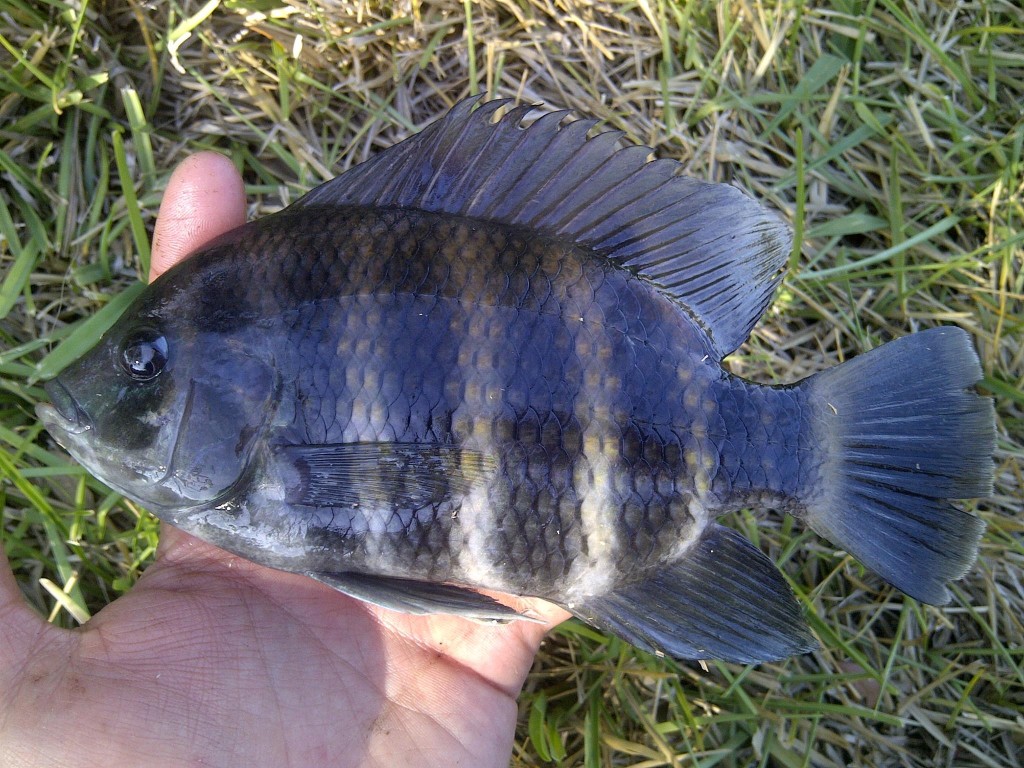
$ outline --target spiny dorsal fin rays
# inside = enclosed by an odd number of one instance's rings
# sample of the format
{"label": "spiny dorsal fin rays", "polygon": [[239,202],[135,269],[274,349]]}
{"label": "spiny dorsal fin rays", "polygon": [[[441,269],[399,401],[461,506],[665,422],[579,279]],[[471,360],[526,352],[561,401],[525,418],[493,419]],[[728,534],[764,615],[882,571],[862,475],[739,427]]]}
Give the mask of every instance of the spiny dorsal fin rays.
{"label": "spiny dorsal fin rays", "polygon": [[702,325],[722,358],[740,345],[763,313],[782,277],[791,242],[789,230],[779,218],[735,188],[682,176],[675,160],[650,160],[651,149],[639,146],[617,148],[622,133],[608,132],[586,139],[596,120],[578,120],[562,125],[566,112],[547,113],[524,129],[522,122],[533,106],[516,106],[494,123],[493,115],[509,101],[499,100],[479,104],[479,96],[462,101],[428,128],[310,192],[295,205],[406,207],[499,222],[565,238],[633,271],[685,306]]}

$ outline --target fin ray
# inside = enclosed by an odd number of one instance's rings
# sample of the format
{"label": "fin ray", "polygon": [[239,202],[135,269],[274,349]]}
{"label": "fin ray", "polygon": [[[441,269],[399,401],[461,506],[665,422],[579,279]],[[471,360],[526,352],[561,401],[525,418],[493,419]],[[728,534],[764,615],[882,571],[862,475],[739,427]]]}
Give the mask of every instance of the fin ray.
{"label": "fin ray", "polygon": [[972,390],[983,374],[967,333],[957,327],[941,327],[897,339],[805,381],[818,410],[816,432],[829,457],[822,474],[824,488],[809,492],[804,502],[808,525],[905,593],[928,604],[945,604],[949,599],[948,583],[962,577],[975,561],[985,521],[954,506],[949,500],[985,496],[991,492],[995,441],[993,402]]}
{"label": "fin ray", "polygon": [[417,134],[306,194],[295,206],[375,205],[404,207],[494,221],[569,240],[650,281],[659,290],[686,307],[703,328],[721,358],[739,347],[763,312],[780,282],[790,247],[790,232],[778,217],[735,188],[679,175],[680,165],[672,160],[650,160],[651,149],[638,146],[618,148],[622,132],[610,131],[586,138],[597,121],[585,119],[564,123],[565,112],[546,113],[524,129],[522,123],[531,106],[515,107],[494,123],[493,116],[507,101],[480,102],[478,96],[458,103],[449,113]]}
{"label": "fin ray", "polygon": [[298,478],[297,483],[288,490],[289,502],[322,507],[348,507],[361,505],[388,506],[399,509],[417,509],[466,494],[472,486],[488,477],[495,462],[482,454],[451,444],[429,443],[365,442],[342,444],[290,445],[278,448],[279,458],[291,466]]}
{"label": "fin ray", "polygon": [[735,531],[713,523],[682,559],[656,572],[647,580],[616,589],[609,594],[588,598],[570,609],[580,617],[643,648],[684,659],[716,658],[742,663],[755,663],[781,659],[816,647],[803,618],[800,607],[778,569],[763,553]]}
{"label": "fin ray", "polygon": [[455,585],[347,572],[339,573],[307,572],[307,575],[351,597],[392,610],[415,615],[438,613],[452,614],[478,621],[506,623],[518,619],[533,620],[486,595]]}

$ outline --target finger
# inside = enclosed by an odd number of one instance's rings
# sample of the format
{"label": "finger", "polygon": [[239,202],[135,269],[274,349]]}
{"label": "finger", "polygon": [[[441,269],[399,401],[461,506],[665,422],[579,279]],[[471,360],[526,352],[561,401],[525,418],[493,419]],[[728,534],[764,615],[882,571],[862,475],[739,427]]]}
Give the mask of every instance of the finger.
{"label": "finger", "polygon": [[150,275],[151,280],[212,239],[245,223],[246,213],[245,193],[240,174],[228,158],[212,152],[202,152],[185,159],[173,173],[161,204],[154,233]]}
{"label": "finger", "polygon": [[46,621],[27,604],[22,595],[6,556],[3,546],[0,544],[0,692],[4,686],[3,671],[19,665],[31,648],[34,638],[47,627]]}

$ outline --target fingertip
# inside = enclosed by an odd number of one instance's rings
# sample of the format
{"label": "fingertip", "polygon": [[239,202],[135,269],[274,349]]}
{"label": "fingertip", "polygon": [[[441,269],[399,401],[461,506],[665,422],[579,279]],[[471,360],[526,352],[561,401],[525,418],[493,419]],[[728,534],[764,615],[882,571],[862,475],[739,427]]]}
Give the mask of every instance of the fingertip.
{"label": "fingertip", "polygon": [[158,215],[154,234],[151,258],[150,280],[154,279],[171,266],[217,236],[245,223],[246,205],[244,188],[240,174],[229,158],[214,152],[204,151],[191,156],[180,163],[171,176]]}

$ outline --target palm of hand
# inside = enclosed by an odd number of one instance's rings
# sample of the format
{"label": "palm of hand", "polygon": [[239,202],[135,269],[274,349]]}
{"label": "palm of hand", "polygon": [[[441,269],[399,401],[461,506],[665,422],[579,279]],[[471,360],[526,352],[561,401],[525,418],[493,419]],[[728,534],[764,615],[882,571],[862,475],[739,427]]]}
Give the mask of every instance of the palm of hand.
{"label": "palm of hand", "polygon": [[[96,615],[81,631],[71,632],[46,625],[24,605],[9,606],[3,621],[22,627],[24,638],[0,654],[0,690],[5,691],[0,730],[7,759],[34,765],[87,764],[206,765],[501,765],[508,762],[516,714],[515,699],[546,626],[519,621],[503,627],[481,625],[453,617],[412,617],[372,608],[307,579],[255,566],[166,527],[160,556],[132,591]],[[77,723],[103,729],[69,749]]]}

